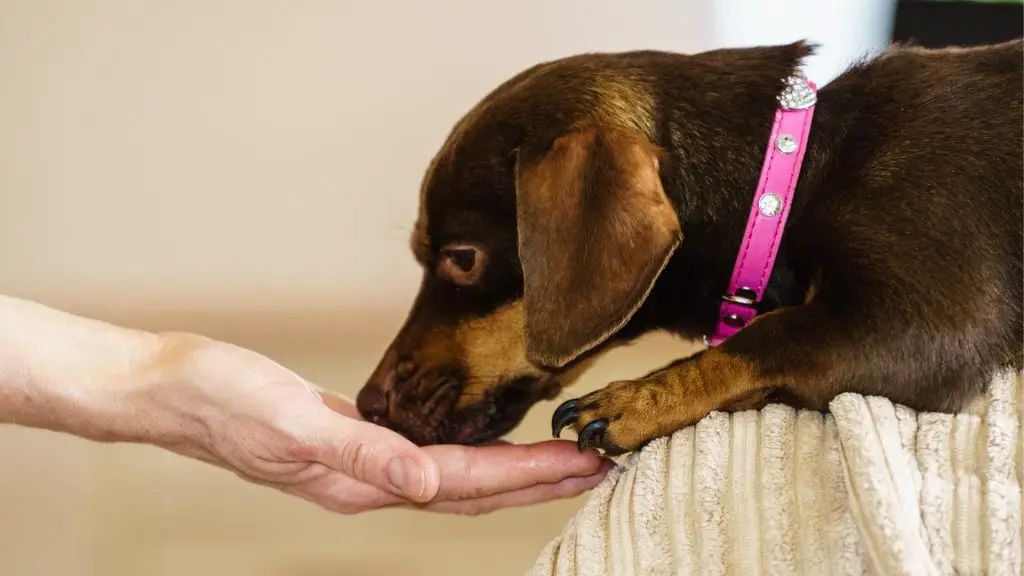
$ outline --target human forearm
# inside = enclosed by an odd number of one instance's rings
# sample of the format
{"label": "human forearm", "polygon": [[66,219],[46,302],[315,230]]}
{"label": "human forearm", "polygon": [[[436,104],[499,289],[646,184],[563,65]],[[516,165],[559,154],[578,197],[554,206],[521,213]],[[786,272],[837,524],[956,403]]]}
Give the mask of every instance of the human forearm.
{"label": "human forearm", "polygon": [[572,442],[550,442],[534,446],[493,446],[482,448],[443,446],[420,449],[393,431],[359,420],[357,409],[344,399],[312,390],[300,377],[263,356],[237,346],[186,333],[145,333],[75,316],[26,301],[0,296],[0,422],[50,429],[95,440],[149,443],[230,470],[242,477],[315,502],[331,510],[347,513],[400,505],[457,513],[479,513],[577,495],[599,482],[611,466],[592,452],[579,453]]}
{"label": "human forearm", "polygon": [[61,312],[35,303],[0,295],[0,422],[61,431],[97,440],[124,440],[133,434],[123,414],[132,410],[126,403],[132,389],[139,384],[138,377],[160,350],[160,337],[149,333],[123,328]]}

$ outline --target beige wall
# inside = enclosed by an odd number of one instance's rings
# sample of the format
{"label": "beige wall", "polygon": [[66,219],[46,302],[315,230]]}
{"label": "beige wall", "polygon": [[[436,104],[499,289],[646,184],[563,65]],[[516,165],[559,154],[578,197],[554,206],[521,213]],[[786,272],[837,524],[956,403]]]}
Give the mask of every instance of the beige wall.
{"label": "beige wall", "polygon": [[[418,274],[406,246],[422,170],[455,119],[496,83],[539,60],[590,50],[664,48],[688,51],[707,47],[707,1],[533,0],[516,1],[108,0],[0,0],[0,290],[90,314],[156,328],[198,329],[254,347],[320,384],[353,394],[373,365],[413,293]],[[145,446],[96,445],[56,434],[0,427],[0,575],[9,576],[261,576],[521,574],[581,503],[566,501],[469,520],[393,510],[352,518],[326,514],[303,502],[243,482],[227,473]],[[576,392],[643,372],[689,350],[671,341],[656,351],[621,350],[587,376]],[[545,438],[553,402],[537,407],[512,437],[520,442]]]}
{"label": "beige wall", "polygon": [[502,79],[535,62],[582,51],[657,48],[687,51],[707,47],[706,0],[629,3],[611,0],[477,2],[466,0],[411,1],[115,0],[0,0],[0,289],[86,310],[111,305],[132,309],[342,309],[405,305],[419,276],[405,248],[422,170],[456,118]]}

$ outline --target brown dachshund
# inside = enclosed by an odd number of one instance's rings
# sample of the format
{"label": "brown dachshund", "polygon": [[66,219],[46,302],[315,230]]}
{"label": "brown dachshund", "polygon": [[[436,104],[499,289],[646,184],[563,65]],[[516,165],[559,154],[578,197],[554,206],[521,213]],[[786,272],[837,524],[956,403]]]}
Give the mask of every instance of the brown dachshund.
{"label": "brown dachshund", "polygon": [[[813,48],[801,42],[783,46],[718,50],[692,55],[649,51],[575,56],[534,66],[499,86],[458,122],[425,173],[411,249],[424,270],[420,291],[407,321],[357,399],[361,414],[420,443],[481,443],[511,431],[535,402],[553,398],[602,352],[658,329],[696,340],[713,331],[746,225],[780,92]],[[919,410],[950,411],[961,408],[999,367],[1022,367],[1022,261],[1024,186],[1022,135],[1024,43],[1017,41],[983,48],[928,50],[901,46],[853,67],[820,90],[802,169],[778,255],[755,319],[723,343],[633,380],[618,382],[558,407],[553,427],[574,426],[581,442],[615,455],[697,422],[711,411],[755,408],[777,401],[821,411],[840,392],[880,395]]]}

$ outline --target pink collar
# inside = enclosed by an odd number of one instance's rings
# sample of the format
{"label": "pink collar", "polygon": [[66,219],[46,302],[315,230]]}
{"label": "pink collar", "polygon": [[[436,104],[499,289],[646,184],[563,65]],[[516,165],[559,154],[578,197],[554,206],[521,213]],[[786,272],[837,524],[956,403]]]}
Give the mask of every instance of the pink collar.
{"label": "pink collar", "polygon": [[761,300],[777,256],[779,246],[794,194],[806,148],[816,101],[816,85],[801,76],[797,75],[786,79],[786,87],[778,97],[779,106],[776,110],[770,138],[749,218],[727,291],[723,298],[715,332],[708,340],[709,346],[717,346],[740,330],[756,316],[756,306]]}

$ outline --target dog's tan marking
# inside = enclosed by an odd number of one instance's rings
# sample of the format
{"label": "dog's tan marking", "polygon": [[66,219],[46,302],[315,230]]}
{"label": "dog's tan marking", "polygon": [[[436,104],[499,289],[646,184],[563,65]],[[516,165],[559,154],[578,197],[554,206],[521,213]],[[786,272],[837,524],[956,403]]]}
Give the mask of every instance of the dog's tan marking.
{"label": "dog's tan marking", "polygon": [[757,390],[749,395],[731,402],[720,410],[727,412],[741,412],[749,410],[760,410],[768,404],[769,390]]}
{"label": "dog's tan marking", "polygon": [[[471,319],[455,327],[448,337],[451,341],[450,350],[457,350],[459,363],[466,369],[466,386],[458,405],[463,406],[473,403],[489,390],[506,382],[509,378],[527,376],[545,377],[547,373],[533,365],[527,358],[523,334],[523,300],[517,300],[499,308],[492,314]],[[560,373],[556,379],[562,387],[571,386],[607,349]],[[445,338],[440,334],[435,337]]]}
{"label": "dog's tan marking", "polygon": [[578,401],[580,415],[574,426],[577,432],[591,422],[601,419],[610,420],[605,438],[608,442],[628,451],[634,450],[648,441],[670,434],[695,423],[714,410],[741,409],[760,405],[770,387],[757,377],[755,367],[741,359],[715,348],[707,350],[694,358],[675,363],[642,379],[615,382],[602,389],[585,396]]}
{"label": "dog's tan marking", "polygon": [[505,377],[542,374],[527,360],[523,336],[523,307],[520,299],[499,308],[487,316],[473,318],[456,326],[453,335],[454,342],[460,351],[459,359],[466,371],[466,385],[462,400],[467,402],[502,382]]}

